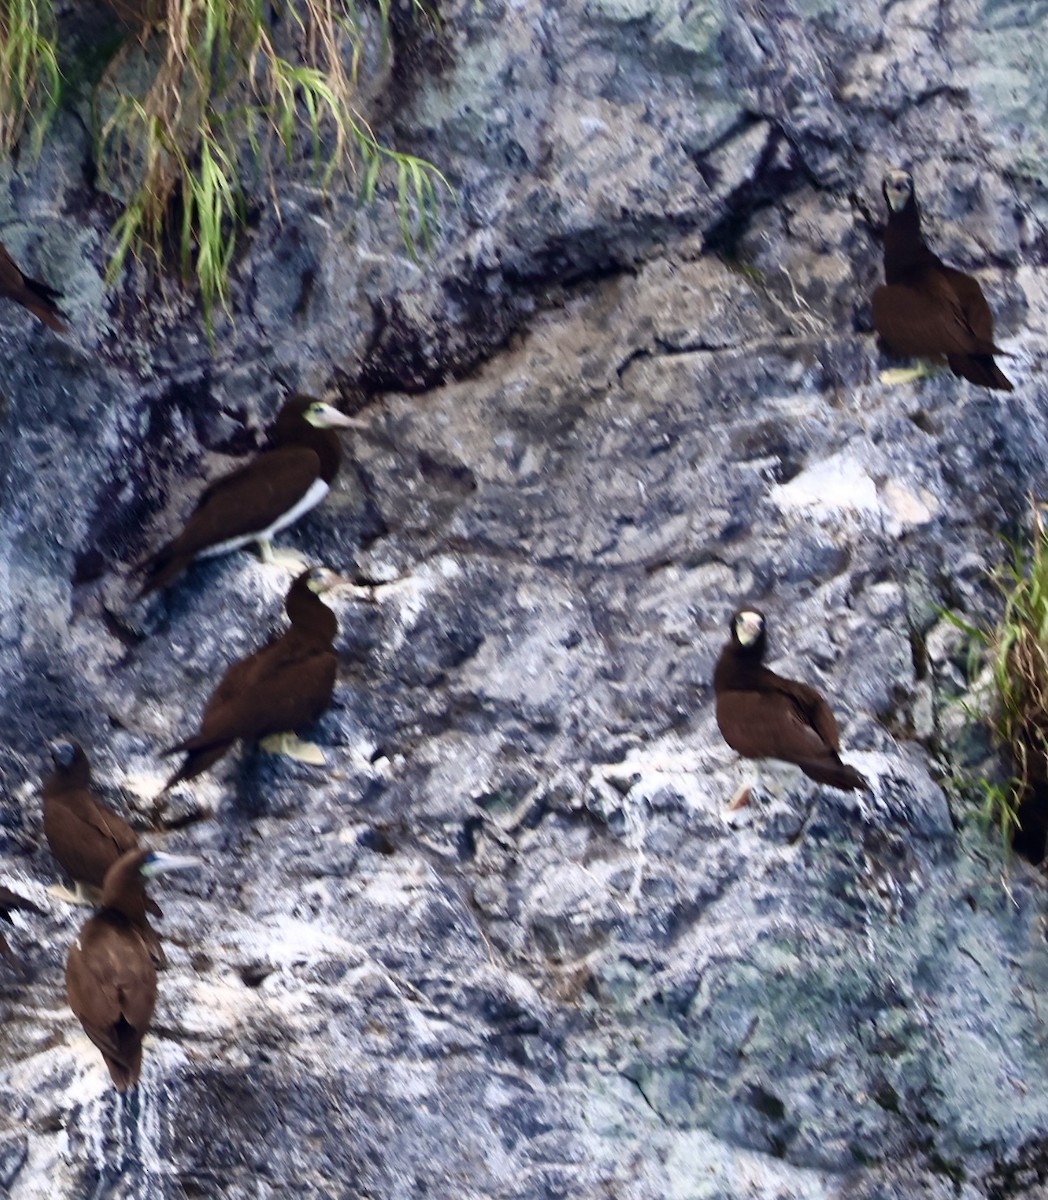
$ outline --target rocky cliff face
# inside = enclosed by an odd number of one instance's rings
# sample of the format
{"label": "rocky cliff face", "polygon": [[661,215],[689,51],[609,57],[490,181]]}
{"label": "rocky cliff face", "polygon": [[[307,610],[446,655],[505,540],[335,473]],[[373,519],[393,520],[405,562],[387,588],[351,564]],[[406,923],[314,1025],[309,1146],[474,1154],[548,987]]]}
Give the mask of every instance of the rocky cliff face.
{"label": "rocky cliff face", "polygon": [[[1047,30],[1040,8],[1008,3],[686,3],[682,0],[451,1],[437,30],[401,22],[372,116],[400,146],[436,161],[457,192],[432,257],[413,263],[388,211],[321,194],[298,164],[277,177],[282,220],[265,209],[245,241],[213,353],[177,289],[103,293],[104,234],[114,209],[87,186],[85,135],[77,111],[65,111],[40,162],[0,172],[0,237],[20,262],[66,290],[75,333],[59,339],[10,305],[0,312],[2,879],[49,908],[10,935],[26,972],[0,967],[0,1193],[13,1197],[408,1197],[605,1200],[874,1200],[1041,1196],[1048,1185],[1045,898],[1042,875],[1016,861],[1002,883],[1000,851],[943,783],[948,764],[987,758],[957,708],[966,648],[939,608],[984,614],[994,602],[984,574],[1044,483],[1048,128],[1039,76]],[[341,666],[335,705],[313,732],[328,761],[321,770],[245,749],[162,801],[159,749],[192,727],[220,671],[276,625],[288,576],[243,554],[202,565],[163,599],[135,606],[130,566],[175,526],[203,481],[250,447],[288,388],[335,389],[371,430],[350,436],[337,489],[282,542],[377,587],[337,598]],[[62,964],[83,915],[46,894],[58,872],[42,840],[38,783],[48,737],[65,731],[86,744],[105,796],[163,846],[207,861],[160,892],[168,958],[141,1086],[122,1101],[63,999]],[[880,254],[849,193],[879,212],[882,169],[912,163],[932,244],[947,260],[977,272],[995,312],[1015,395],[985,393],[950,376],[885,388],[867,309]],[[768,610],[777,664],[824,689],[840,718],[847,755],[875,784],[863,799],[792,782],[728,822],[723,808],[743,769],[715,732],[709,677],[740,596]]]}

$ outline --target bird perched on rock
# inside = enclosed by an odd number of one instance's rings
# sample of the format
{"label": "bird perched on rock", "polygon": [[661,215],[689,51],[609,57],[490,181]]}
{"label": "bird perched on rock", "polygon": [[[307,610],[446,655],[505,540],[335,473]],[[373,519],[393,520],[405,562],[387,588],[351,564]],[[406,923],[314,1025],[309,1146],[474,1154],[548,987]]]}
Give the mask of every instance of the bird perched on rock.
{"label": "bird perched on rock", "polygon": [[[78,900],[84,901],[86,889],[100,889],[109,868],[123,854],[139,846],[138,835],[124,819],[101,803],[92,790],[90,763],[85,752],[77,742],[67,738],[57,738],[48,745],[54,766],[43,782],[43,818],[44,832],[54,857],[75,882]],[[161,909],[147,897],[146,908],[155,915],[161,915]]]}
{"label": "bird perched on rock", "polygon": [[[12,911],[25,911],[42,915],[42,910],[38,906],[22,897],[5,886],[0,885],[0,919],[12,925],[11,916]],[[10,950],[5,937],[0,933],[0,954],[13,964],[18,963]]]}
{"label": "bird perched on rock", "polygon": [[100,1049],[116,1089],[122,1093],[139,1080],[142,1041],[152,1019],[156,998],[156,973],[146,932],[145,882],[160,873],[199,865],[198,860],[138,848],[126,852],[107,870],[103,884],[101,910],[84,924],[69,950],[66,968],[66,991],[68,1003],[92,1042]]}
{"label": "bird perched on rock", "polygon": [[163,752],[188,755],[177,773],[166,783],[164,791],[180,781],[193,778],[222,758],[236,739],[263,740],[263,748],[313,762],[324,762],[317,748],[293,739],[293,732],[315,721],[330,703],[336,678],[337,660],[332,647],[339,628],[335,615],[318,597],[340,581],[338,576],[319,567],[305,572],[293,581],[284,603],[291,627],[251,655],[229,666],[207,704],[197,733]]}
{"label": "bird perched on rock", "polygon": [[336,428],[364,428],[366,423],[346,416],[327,403],[307,396],[297,396],[285,403],[268,431],[267,445],[249,463],[219,478],[205,488],[181,533],[166,543],[143,564],[144,579],[139,597],[166,586],[177,578],[193,559],[223,554],[256,541],[264,561],[275,561],[269,539],[324,500],[339,469],[341,452]]}
{"label": "bird perched on rock", "polygon": [[0,296],[14,301],[24,307],[46,325],[58,333],[67,332],[64,315],[55,302],[61,298],[62,293],[39,281],[29,278],[22,273],[4,246],[0,243]]}
{"label": "bird perched on rock", "polygon": [[[887,347],[896,354],[940,358],[944,356],[954,374],[981,386],[1009,391],[1014,387],[994,361],[993,355],[1002,351],[994,344],[992,314],[978,282],[972,276],[944,264],[927,246],[921,233],[919,208],[910,174],[898,168],[885,174],[882,189],[889,210],[883,237],[885,284],[876,289],[872,298],[873,326]],[[894,381],[920,377],[924,370],[913,372],[891,372],[882,377]]]}
{"label": "bird perched on rock", "polygon": [[[765,615],[756,608],[742,607],[732,615],[730,639],[722,650],[713,673],[717,724],[727,744],[746,759],[774,759],[798,766],[811,779],[843,790],[870,789],[867,779],[839,758],[839,734],[835,720],[825,700],[813,688],[801,682],[783,678],[762,665],[766,647]],[[749,786],[744,784],[732,799],[732,807],[742,803]]]}

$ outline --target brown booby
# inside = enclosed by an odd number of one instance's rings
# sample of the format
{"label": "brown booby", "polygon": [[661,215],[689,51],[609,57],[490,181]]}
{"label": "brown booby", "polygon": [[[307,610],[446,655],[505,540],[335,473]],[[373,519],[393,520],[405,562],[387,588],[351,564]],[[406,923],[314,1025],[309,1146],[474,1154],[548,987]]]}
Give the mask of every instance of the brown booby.
{"label": "brown booby", "polygon": [[301,394],[286,402],[269,428],[266,447],[247,464],[207,485],[180,534],[165,544],[143,564],[144,579],[139,597],[166,586],[177,578],[193,559],[223,554],[255,541],[265,562],[274,560],[270,539],[324,499],[338,471],[341,455],[337,428],[366,428],[365,423],[345,415],[329,404]]}
{"label": "brown booby", "polygon": [[64,322],[65,314],[61,312],[56,303],[61,297],[62,293],[41,282],[25,276],[18,267],[4,246],[0,243],[0,296],[14,301],[24,307],[42,322],[58,333],[65,333],[68,329]]}
{"label": "brown booby", "polygon": [[[101,803],[92,790],[90,765],[86,754],[78,743],[68,738],[59,738],[48,744],[54,767],[43,782],[43,820],[44,832],[54,857],[75,883],[79,899],[83,899],[86,889],[100,889],[107,871],[120,856],[139,846],[139,837],[125,820]],[[151,913],[160,917],[162,911],[150,898],[145,904]]]}
{"label": "brown booby", "polygon": [[[974,277],[944,264],[927,246],[921,233],[919,208],[910,174],[898,168],[885,174],[882,189],[889,210],[883,240],[885,284],[876,289],[872,298],[872,317],[875,330],[890,351],[906,356],[945,358],[953,373],[983,387],[1012,391],[1013,386],[994,361],[993,354],[1003,352],[994,344],[992,314],[978,282]],[[924,371],[886,373],[891,379],[917,378]]]}
{"label": "brown booby", "polygon": [[[42,911],[38,906],[22,897],[5,886],[0,885],[0,919],[12,925],[11,916],[12,911],[24,911],[42,915]],[[17,960],[11,952],[5,937],[0,933],[0,954],[10,962],[17,965]]]}
{"label": "brown booby", "polygon": [[197,733],[162,752],[188,755],[179,770],[165,785],[164,791],[181,781],[193,778],[219,760],[238,738],[270,741],[265,748],[294,753],[289,735],[316,720],[330,703],[336,678],[337,660],[332,647],[338,631],[337,617],[318,597],[341,580],[336,575],[319,567],[298,575],[286,595],[285,608],[291,627],[246,658],[233,663],[226,671],[207,704]]}
{"label": "brown booby", "polygon": [[[839,735],[835,719],[825,700],[810,685],[781,677],[761,664],[766,650],[766,626],[764,614],[752,606],[736,610],[731,619],[731,634],[718,659],[713,678],[718,728],[728,745],[742,756],[751,759],[771,758],[798,766],[810,779],[844,790],[871,790],[866,778],[839,758]],[[741,788],[732,801],[737,803],[746,788]]]}
{"label": "brown booby", "polygon": [[195,858],[174,856],[139,848],[126,852],[107,870],[102,890],[102,908],[82,926],[68,953],[66,969],[66,991],[68,1003],[87,1034],[102,1053],[116,1089],[122,1093],[137,1082],[141,1065],[141,1044],[152,1017],[156,998],[156,975],[147,931],[145,882],[159,873],[200,865]]}

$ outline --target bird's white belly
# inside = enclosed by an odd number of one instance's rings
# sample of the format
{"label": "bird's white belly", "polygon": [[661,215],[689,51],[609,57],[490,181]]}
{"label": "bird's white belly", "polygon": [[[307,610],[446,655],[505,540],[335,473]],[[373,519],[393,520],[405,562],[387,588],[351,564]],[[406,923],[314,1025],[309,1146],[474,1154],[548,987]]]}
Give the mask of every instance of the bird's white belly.
{"label": "bird's white belly", "polygon": [[269,540],[278,532],[295,522],[304,514],[319,504],[328,494],[330,487],[323,479],[317,479],[312,483],[307,491],[296,504],[279,517],[267,528],[223,541],[200,551],[195,557],[200,558],[220,555],[260,540]]}

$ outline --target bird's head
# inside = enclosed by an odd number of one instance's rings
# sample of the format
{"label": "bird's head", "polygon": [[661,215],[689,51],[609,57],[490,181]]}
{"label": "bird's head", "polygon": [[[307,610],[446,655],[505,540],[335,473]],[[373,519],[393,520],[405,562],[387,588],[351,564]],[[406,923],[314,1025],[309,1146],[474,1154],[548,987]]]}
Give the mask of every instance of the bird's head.
{"label": "bird's head", "polygon": [[298,578],[305,581],[305,585],[313,594],[321,595],[331,590],[343,581],[341,576],[327,568],[318,566],[310,568]]}
{"label": "bird's head", "polygon": [[83,752],[77,743],[66,737],[60,737],[49,742],[48,747],[52,760],[57,768],[67,770],[73,766],[78,757],[82,756]]}
{"label": "bird's head", "polygon": [[885,172],[882,183],[882,190],[890,212],[900,212],[912,199],[914,192],[913,178],[909,172],[901,168],[892,168]]}
{"label": "bird's head", "polygon": [[138,869],[141,876],[148,880],[169,872],[195,868],[201,865],[201,860],[193,856],[174,855],[158,851],[149,850],[142,852],[141,864]]}
{"label": "bird's head", "polygon": [[358,428],[362,429],[367,427],[365,422],[342,413],[332,405],[320,400],[311,400],[305,408],[302,415],[305,421],[317,428]]}
{"label": "bird's head", "polygon": [[763,613],[753,608],[742,608],[733,615],[731,624],[732,638],[744,649],[749,650],[761,643],[765,633],[765,619]]}

